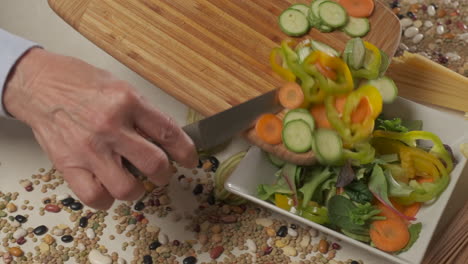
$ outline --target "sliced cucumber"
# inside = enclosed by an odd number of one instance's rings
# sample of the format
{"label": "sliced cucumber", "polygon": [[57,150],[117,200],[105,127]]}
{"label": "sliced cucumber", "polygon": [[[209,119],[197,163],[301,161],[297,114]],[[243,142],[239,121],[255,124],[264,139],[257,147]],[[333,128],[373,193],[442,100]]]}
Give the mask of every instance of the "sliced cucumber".
{"label": "sliced cucumber", "polygon": [[348,17],[348,16],[345,10],[342,6],[335,2],[329,1],[325,1],[319,5],[319,17],[324,24],[333,28],[337,28],[343,26],[347,23]]}
{"label": "sliced cucumber", "polygon": [[319,26],[318,29],[320,31],[325,33],[332,32],[333,30],[333,28],[327,25],[323,24]]}
{"label": "sliced cucumber", "polygon": [[323,161],[324,164],[336,164],[342,160],[343,152],[342,141],[340,137],[336,131],[328,129],[319,129],[314,132],[314,141],[316,151]]}
{"label": "sliced cucumber", "polygon": [[284,127],[282,133],[283,141],[286,148],[293,152],[300,153],[306,152],[311,149],[312,139],[312,132],[309,125],[303,120],[297,119],[299,120],[294,120],[287,123]]}
{"label": "sliced cucumber", "polygon": [[345,63],[349,65],[350,64],[349,59],[350,58],[353,51],[354,40],[353,42],[352,40],[354,39],[351,39],[346,43],[345,48],[342,54],[342,58]]}
{"label": "sliced cucumber", "polygon": [[[316,27],[320,26],[320,19],[315,15],[313,10],[312,7],[314,5],[312,5],[308,12],[307,18],[309,22],[311,27]],[[322,1],[320,0],[319,0],[317,1]],[[326,0],[322,0],[324,1]]]}
{"label": "sliced cucumber", "polygon": [[287,9],[282,12],[279,18],[278,22],[281,29],[284,33],[290,36],[301,36],[307,33],[309,29],[309,23],[306,17],[302,12],[295,9]]}
{"label": "sliced cucumber", "polygon": [[313,117],[310,113],[310,112],[305,109],[301,108],[300,108],[288,111],[283,120],[283,124],[285,125],[290,122],[296,120],[302,120],[306,122],[309,126],[312,132],[315,128],[315,121]]}
{"label": "sliced cucumber", "polygon": [[319,13],[319,8],[320,4],[329,0],[316,0],[312,2],[310,9],[312,12],[312,16],[318,20],[319,21],[318,25],[321,24]]}
{"label": "sliced cucumber", "polygon": [[379,49],[381,57],[381,62],[379,70],[379,75],[382,76],[383,76],[390,64],[390,61],[388,55],[386,53]]}
{"label": "sliced cucumber", "polygon": [[308,15],[309,7],[307,5],[303,4],[294,4],[288,8],[293,9],[294,9],[299,11],[303,13],[306,17]]}
{"label": "sliced cucumber", "polygon": [[301,64],[310,54],[312,50],[311,47],[306,46],[304,47],[299,48],[296,52],[298,56],[298,62]]}
{"label": "sliced cucumber", "polygon": [[364,36],[369,32],[370,28],[370,24],[368,19],[366,18],[361,18],[349,17],[349,19],[346,25],[343,29],[344,32],[348,35],[352,37],[360,37]]}
{"label": "sliced cucumber", "polygon": [[318,41],[312,40],[311,42],[311,46],[313,50],[317,50],[322,51],[332,56],[340,57],[338,56],[340,56],[339,52],[334,49],[328,45],[324,43]]}
{"label": "sliced cucumber", "polygon": [[285,163],[285,161],[284,161],[272,154],[268,152],[267,151],[267,156],[271,163],[276,166],[278,167],[282,167]]}
{"label": "sliced cucumber", "polygon": [[398,89],[393,80],[388,77],[385,76],[380,78],[368,81],[368,84],[372,85],[378,89],[382,97],[383,102],[386,103],[390,103],[394,102],[397,97],[398,93]]}

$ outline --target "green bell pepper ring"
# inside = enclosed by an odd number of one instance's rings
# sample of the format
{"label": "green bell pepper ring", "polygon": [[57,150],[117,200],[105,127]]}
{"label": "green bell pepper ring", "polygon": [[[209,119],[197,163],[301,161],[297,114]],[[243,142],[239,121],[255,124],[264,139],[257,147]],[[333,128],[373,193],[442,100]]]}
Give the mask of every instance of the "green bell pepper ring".
{"label": "green bell pepper ring", "polygon": [[301,210],[300,213],[301,216],[309,220],[319,224],[324,224],[329,223],[328,213],[328,209],[326,207],[322,207],[312,206],[309,205]]}

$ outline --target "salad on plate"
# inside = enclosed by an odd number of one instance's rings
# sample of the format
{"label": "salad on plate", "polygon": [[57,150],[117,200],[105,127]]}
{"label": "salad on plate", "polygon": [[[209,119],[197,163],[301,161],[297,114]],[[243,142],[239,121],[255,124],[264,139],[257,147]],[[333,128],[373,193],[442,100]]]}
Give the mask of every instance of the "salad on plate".
{"label": "salad on plate", "polygon": [[280,103],[288,110],[283,115],[266,114],[260,117],[255,126],[257,137],[269,144],[283,144],[289,151],[297,153],[314,152],[315,165],[303,166],[286,162],[271,154],[267,154],[272,163],[278,167],[274,184],[263,184],[258,186],[258,197],[297,215],[340,232],[347,236],[387,252],[397,254],[408,250],[418,238],[423,226],[417,219],[419,209],[439,197],[448,185],[455,162],[451,150],[437,135],[423,130],[422,121],[399,118],[387,119],[382,114],[382,109],[397,98],[398,90],[394,82],[384,74],[389,64],[388,56],[373,44],[357,37],[348,41],[344,50],[339,51],[326,44],[308,38],[297,43],[293,40],[285,40],[271,51],[270,63],[273,70],[286,81],[278,91]]}

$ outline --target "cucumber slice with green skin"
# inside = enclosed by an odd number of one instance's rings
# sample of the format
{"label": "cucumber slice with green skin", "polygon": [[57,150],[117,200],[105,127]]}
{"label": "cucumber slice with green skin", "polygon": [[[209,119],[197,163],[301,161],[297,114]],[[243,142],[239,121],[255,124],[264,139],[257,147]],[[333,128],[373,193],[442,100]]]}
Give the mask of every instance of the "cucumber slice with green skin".
{"label": "cucumber slice with green skin", "polygon": [[350,61],[351,65],[355,70],[360,69],[363,65],[366,52],[366,49],[363,41],[359,38],[354,38],[353,41],[353,48],[352,52],[350,56]]}
{"label": "cucumber slice with green skin", "polygon": [[353,51],[353,47],[354,43],[351,38],[347,43],[346,42],[345,48],[342,54],[342,58],[344,62],[348,65],[350,65],[349,58],[350,58]]}
{"label": "cucumber slice with green skin", "polygon": [[267,151],[267,156],[271,163],[276,166],[278,167],[282,167],[286,162],[280,159],[274,155],[268,152]]}
{"label": "cucumber slice with green skin", "polygon": [[361,37],[367,35],[370,29],[370,24],[368,19],[366,18],[361,18],[349,17],[349,19],[346,25],[343,29],[344,32],[351,37]]}
{"label": "cucumber slice with green skin", "polygon": [[298,56],[298,60],[299,64],[303,64],[301,63],[309,56],[312,51],[312,48],[305,46],[306,47],[299,48],[296,52]]}
{"label": "cucumber slice with green skin", "polygon": [[329,165],[336,164],[342,160],[343,154],[343,150],[342,141],[340,137],[336,131],[328,129],[319,129],[314,132],[314,137],[316,152],[323,160],[323,163]]}
{"label": "cucumber slice with green skin", "polygon": [[284,33],[290,36],[301,36],[305,34],[309,31],[309,22],[304,14],[300,11],[293,9],[287,9],[283,11],[279,17],[278,22],[281,29]]}
{"label": "cucumber slice with green skin", "polygon": [[311,46],[313,50],[318,50],[326,53],[332,56],[340,57],[338,56],[340,56],[339,52],[334,49],[328,45],[324,43],[318,41],[312,40],[311,42]]}
{"label": "cucumber slice with green skin", "polygon": [[320,25],[320,27],[319,25],[318,30],[324,33],[328,33],[333,31],[334,29],[331,27],[324,24]]}
{"label": "cucumber slice with green skin", "polygon": [[319,20],[319,24],[321,24],[319,13],[319,5],[324,2],[329,0],[316,0],[312,2],[311,6],[310,10],[311,9],[313,17],[314,17]]}
{"label": "cucumber slice with green skin", "polygon": [[382,97],[383,102],[388,104],[394,102],[398,95],[398,90],[393,80],[388,77],[385,76],[380,78],[368,81],[368,84],[372,85],[378,89]]}
{"label": "cucumber slice with green skin", "polygon": [[287,123],[283,128],[282,135],[284,144],[287,149],[293,152],[299,153],[303,153],[308,151],[311,147],[312,141],[312,132],[309,125],[303,120],[297,119],[299,120],[294,120]]}
{"label": "cucumber slice with green skin", "polygon": [[299,11],[303,13],[306,17],[308,15],[309,7],[307,5],[303,4],[294,4],[288,8],[293,9],[294,9]]}
{"label": "cucumber slice with green skin", "polygon": [[386,53],[379,49],[381,57],[381,62],[379,70],[379,75],[382,77],[388,68],[390,64],[390,61],[388,55]]}
{"label": "cucumber slice with green skin", "polygon": [[305,109],[301,108],[300,108],[288,111],[283,119],[283,124],[285,125],[292,121],[297,120],[302,120],[306,122],[309,126],[312,132],[315,128],[315,121],[313,117],[310,113],[310,112]]}
{"label": "cucumber slice with green skin", "polygon": [[337,28],[343,26],[347,23],[348,19],[348,16],[345,10],[342,6],[335,2],[329,1],[325,1],[319,5],[319,16],[322,22],[328,26],[333,28]]}
{"label": "cucumber slice with green skin", "polygon": [[[307,18],[311,26],[312,27],[316,27],[316,28],[320,26],[320,19],[316,16],[315,15],[313,11],[312,7],[310,7],[308,13]],[[321,0],[317,0],[319,1]]]}

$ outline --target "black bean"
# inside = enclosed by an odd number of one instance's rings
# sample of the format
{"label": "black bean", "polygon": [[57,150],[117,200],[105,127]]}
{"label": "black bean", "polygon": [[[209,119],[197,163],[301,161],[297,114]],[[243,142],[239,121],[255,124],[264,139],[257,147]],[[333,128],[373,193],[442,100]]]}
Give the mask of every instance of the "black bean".
{"label": "black bean", "polygon": [[406,14],[407,16],[413,20],[417,19],[416,15],[412,12],[410,11],[409,10]]}
{"label": "black bean", "polygon": [[67,206],[67,207],[71,205],[71,204],[75,202],[75,199],[71,197],[64,199],[61,201],[62,205]]}
{"label": "black bean", "polygon": [[208,196],[207,200],[208,204],[213,205],[214,205],[216,201],[215,202],[215,198],[213,194],[212,194]]}
{"label": "black bean", "polygon": [[134,210],[139,211],[143,210],[145,208],[145,204],[141,201],[140,201],[136,203],[134,207]]}
{"label": "black bean", "polygon": [[80,218],[79,222],[79,226],[83,228],[87,227],[88,223],[88,218],[85,216],[84,216]]}
{"label": "black bean", "polygon": [[397,16],[400,20],[404,18],[404,15],[400,14],[397,14]]}
{"label": "black bean", "polygon": [[213,156],[209,158],[209,160],[212,165],[211,170],[214,172],[216,172],[217,168],[218,170],[219,164],[219,160],[215,157]]}
{"label": "black bean", "polygon": [[153,262],[152,257],[149,255],[145,255],[143,258],[143,264],[152,264]]}
{"label": "black bean", "polygon": [[154,250],[160,247],[161,245],[161,243],[160,242],[156,240],[157,241],[152,242],[149,246],[150,251],[151,250]]}
{"label": "black bean", "polygon": [[354,260],[350,263],[353,264],[359,264],[359,262]]}
{"label": "black bean", "polygon": [[400,5],[399,1],[395,0],[391,3],[390,2],[390,6],[392,9],[395,8],[400,7]]}
{"label": "black bean", "polygon": [[78,202],[73,202],[70,206],[71,209],[75,211],[81,210],[83,207],[82,203]]}
{"label": "black bean", "polygon": [[64,243],[68,243],[73,241],[73,237],[70,235],[65,235],[61,237],[61,239]]}
{"label": "black bean", "polygon": [[297,229],[297,225],[295,224],[291,224],[291,228],[293,229]]}
{"label": "black bean", "polygon": [[48,229],[45,225],[41,225],[33,229],[33,233],[38,236],[45,234],[48,230]]}
{"label": "black bean", "polygon": [[184,177],[185,179],[185,175],[181,174],[183,175],[181,175],[178,177],[178,181],[181,181]]}
{"label": "black bean", "polygon": [[281,226],[278,230],[276,234],[277,234],[277,236],[281,237],[285,237],[287,235],[288,231],[287,226]]}
{"label": "black bean", "polygon": [[15,218],[15,220],[19,222],[19,223],[23,223],[27,222],[27,218],[22,215],[16,215]]}
{"label": "black bean", "polygon": [[199,159],[198,162],[197,168],[202,168],[203,164],[204,163],[200,160],[202,159]]}
{"label": "black bean", "polygon": [[193,190],[193,194],[196,195],[198,195],[202,193],[203,191],[203,185],[201,184],[197,184]]}
{"label": "black bean", "polygon": [[42,202],[45,204],[47,204],[51,203],[51,200],[50,199],[46,199]]}
{"label": "black bean", "polygon": [[438,9],[438,5],[434,3],[431,3],[433,4],[429,4],[432,5],[434,8],[435,9],[437,10]]}
{"label": "black bean", "polygon": [[195,264],[197,263],[197,259],[193,256],[188,256],[190,257],[186,257],[183,261],[183,264]]}

